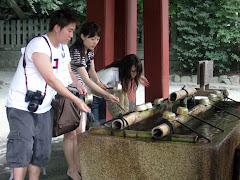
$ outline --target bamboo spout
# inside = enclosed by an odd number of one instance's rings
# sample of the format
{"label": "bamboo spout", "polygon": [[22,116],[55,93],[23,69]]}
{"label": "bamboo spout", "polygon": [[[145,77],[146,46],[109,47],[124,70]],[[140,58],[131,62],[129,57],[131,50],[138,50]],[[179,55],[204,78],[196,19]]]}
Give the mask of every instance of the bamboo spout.
{"label": "bamboo spout", "polygon": [[158,137],[163,137],[170,133],[170,127],[168,125],[164,123],[165,124],[162,124],[152,129],[152,133],[151,131],[153,137],[157,138]]}
{"label": "bamboo spout", "polygon": [[[129,126],[138,122],[142,121],[142,120],[152,116],[160,112],[160,108],[155,107],[152,109],[146,110],[139,112],[134,112],[130,114],[124,116],[123,118],[127,121]],[[113,129],[123,129],[123,121],[121,119],[117,119],[113,121],[112,124]]]}
{"label": "bamboo spout", "polygon": [[[165,102],[159,105],[154,105],[152,109],[145,110],[140,112],[134,112],[124,116],[123,117],[127,122],[127,123],[129,126],[133,124],[137,123],[147,118],[152,117],[152,116],[161,112],[167,109],[170,105],[168,101],[166,100]],[[117,119],[112,122],[112,128],[115,129],[123,129],[123,121],[121,119]],[[126,123],[124,121],[124,123],[126,127]]]}
{"label": "bamboo spout", "polygon": [[197,93],[197,90],[195,88],[191,87],[189,88],[177,91],[174,92],[170,94],[168,98],[169,100],[169,102],[173,102],[178,100],[183,99],[188,96],[191,96]]}

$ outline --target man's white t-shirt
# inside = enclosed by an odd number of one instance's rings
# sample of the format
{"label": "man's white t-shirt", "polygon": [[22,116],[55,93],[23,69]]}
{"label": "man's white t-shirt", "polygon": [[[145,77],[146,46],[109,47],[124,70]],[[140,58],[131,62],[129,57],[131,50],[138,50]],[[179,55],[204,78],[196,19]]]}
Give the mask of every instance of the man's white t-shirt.
{"label": "man's white t-shirt", "polygon": [[[47,39],[51,48],[51,51],[47,43],[43,37],[37,37],[33,39],[28,43],[27,47],[22,49],[22,57],[21,57],[18,65],[17,70],[13,78],[9,91],[7,100],[6,107],[10,107],[22,110],[28,111],[27,107],[28,107],[29,102],[25,102],[25,98],[27,91],[26,86],[26,82],[23,65],[23,55],[26,48],[25,60],[26,60],[26,68],[27,82],[28,90],[35,92],[38,90],[42,92],[42,96],[45,91],[45,87],[46,83],[45,81],[35,66],[32,59],[32,54],[36,52],[39,53],[43,53],[50,57],[50,55],[52,50],[52,65],[54,74],[56,78],[57,78],[66,86],[71,83],[72,83],[68,68],[68,65],[71,60],[69,52],[68,46],[63,44],[59,44],[58,48],[55,48],[51,43],[46,35],[44,35]],[[56,91],[47,85],[46,95],[41,105],[39,105],[37,111],[34,113],[45,113],[51,109],[51,102],[56,93]]]}

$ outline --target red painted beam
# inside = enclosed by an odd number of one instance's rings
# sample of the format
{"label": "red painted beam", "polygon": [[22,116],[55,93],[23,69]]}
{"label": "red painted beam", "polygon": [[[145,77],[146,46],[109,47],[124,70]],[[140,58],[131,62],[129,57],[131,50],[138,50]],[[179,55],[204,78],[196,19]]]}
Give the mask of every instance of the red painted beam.
{"label": "red painted beam", "polygon": [[153,102],[157,98],[167,98],[169,94],[169,28],[168,5],[168,0],[143,0],[144,12],[144,58],[145,76],[149,79],[150,85],[146,90],[146,102]]}

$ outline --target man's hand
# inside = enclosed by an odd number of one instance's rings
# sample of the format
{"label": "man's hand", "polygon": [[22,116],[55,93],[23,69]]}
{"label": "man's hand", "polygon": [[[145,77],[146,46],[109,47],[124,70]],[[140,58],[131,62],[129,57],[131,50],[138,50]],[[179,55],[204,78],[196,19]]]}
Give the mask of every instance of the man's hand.
{"label": "man's hand", "polygon": [[80,110],[84,112],[89,112],[90,110],[90,109],[84,101],[78,98],[78,100],[74,102],[78,107],[79,109]]}

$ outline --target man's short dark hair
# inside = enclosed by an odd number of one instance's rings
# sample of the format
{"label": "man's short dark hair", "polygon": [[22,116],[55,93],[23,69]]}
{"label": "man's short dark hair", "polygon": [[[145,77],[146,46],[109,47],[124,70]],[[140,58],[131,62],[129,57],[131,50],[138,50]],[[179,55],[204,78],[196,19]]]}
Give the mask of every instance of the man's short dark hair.
{"label": "man's short dark hair", "polygon": [[79,17],[76,12],[72,9],[65,7],[59,10],[55,11],[51,17],[49,24],[49,31],[52,31],[54,27],[54,26],[58,24],[59,25],[61,29],[70,24],[70,23],[74,23],[79,24]]}

